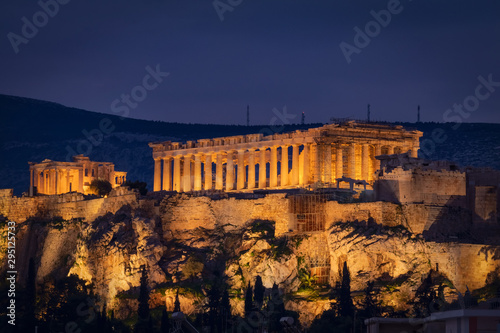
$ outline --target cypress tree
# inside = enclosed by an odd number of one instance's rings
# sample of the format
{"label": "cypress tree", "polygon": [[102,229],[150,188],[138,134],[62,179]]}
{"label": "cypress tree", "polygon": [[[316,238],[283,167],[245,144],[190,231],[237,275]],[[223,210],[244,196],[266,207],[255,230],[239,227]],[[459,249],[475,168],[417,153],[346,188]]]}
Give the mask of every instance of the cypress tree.
{"label": "cypress tree", "polygon": [[145,267],[146,266],[142,266],[142,272],[140,282],[139,304],[138,309],[138,321],[136,325],[135,332],[148,332],[148,328],[150,321],[149,297],[148,282],[147,271]]}
{"label": "cypress tree", "polygon": [[252,299],[253,291],[251,286],[249,282],[246,292],[245,297],[244,309],[246,318],[253,310],[253,301]]}
{"label": "cypress tree", "polygon": [[174,312],[173,310],[174,314],[176,312],[181,312],[179,297],[179,290],[177,290],[176,297],[174,303]]}
{"label": "cypress tree", "polygon": [[264,299],[265,288],[263,285],[262,279],[259,274],[256,278],[256,280],[254,288],[254,299],[255,305],[259,311],[261,309]]}
{"label": "cypress tree", "polygon": [[229,323],[231,320],[231,308],[228,291],[225,289],[222,295],[220,307],[219,320],[219,331],[224,331],[224,328],[229,329]]}
{"label": "cypress tree", "polygon": [[163,333],[168,333],[170,329],[170,322],[168,314],[165,308],[162,312],[161,323],[160,332]]}
{"label": "cypress tree", "polygon": [[369,281],[365,290],[365,296],[363,304],[363,314],[365,318],[367,318],[376,317],[380,315],[380,308],[379,303],[376,298],[376,292],[374,286],[375,285],[374,281]]}
{"label": "cypress tree", "polygon": [[36,307],[36,270],[34,260],[32,257],[29,261],[27,281],[26,284],[26,325],[30,331],[35,329],[36,323],[35,313]]}
{"label": "cypress tree", "polygon": [[340,294],[340,306],[339,313],[340,311],[340,316],[345,317],[353,317],[354,313],[354,307],[353,302],[351,297],[350,286],[350,274],[348,269],[347,262],[344,262],[343,270],[342,275],[342,280]]}
{"label": "cypress tree", "polygon": [[139,319],[146,321],[149,319],[149,315],[150,311],[149,306],[149,299],[148,278],[147,271],[145,267],[146,266],[142,266],[142,273],[140,281],[139,305],[138,309],[138,313]]}

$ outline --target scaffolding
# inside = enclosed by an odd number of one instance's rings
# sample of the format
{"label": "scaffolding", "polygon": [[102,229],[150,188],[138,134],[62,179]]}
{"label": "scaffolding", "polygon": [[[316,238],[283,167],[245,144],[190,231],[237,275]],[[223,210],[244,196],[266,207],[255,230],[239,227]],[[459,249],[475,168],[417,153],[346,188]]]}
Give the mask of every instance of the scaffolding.
{"label": "scaffolding", "polygon": [[305,232],[324,231],[325,227],[325,204],[327,200],[327,196],[324,194],[313,194],[306,193],[290,196],[290,212],[295,223],[295,230],[298,232]]}

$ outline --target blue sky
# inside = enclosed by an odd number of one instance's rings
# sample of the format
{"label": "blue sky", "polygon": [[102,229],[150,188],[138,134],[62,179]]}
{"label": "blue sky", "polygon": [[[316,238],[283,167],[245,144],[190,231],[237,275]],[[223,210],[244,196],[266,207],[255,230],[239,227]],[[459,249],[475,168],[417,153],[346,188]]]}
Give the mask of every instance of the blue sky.
{"label": "blue sky", "polygon": [[[127,106],[131,118],[196,123],[245,124],[246,108],[250,104],[251,124],[268,124],[274,116],[273,108],[281,109],[286,105],[288,113],[294,114],[298,123],[303,111],[307,122],[326,122],[332,117],[366,118],[366,105],[371,104],[372,119],[391,121],[415,121],[417,105],[421,105],[422,121],[442,121],[457,116],[468,122],[500,122],[500,87],[492,86],[487,98],[483,98],[465,115],[452,110],[454,106],[475,95],[481,77],[500,83],[500,3],[496,1],[452,1],[410,0],[394,1],[251,1],[247,0],[195,1],[114,1],[41,0],[54,14],[56,2],[59,8],[53,16],[41,14],[42,6],[35,1],[20,0],[3,6],[0,16],[0,93],[47,100],[96,112],[117,113],[110,105],[118,98],[120,106]],[[350,55],[350,64],[339,46],[343,42],[356,48],[356,26],[364,33],[369,26],[369,43]],[[147,77],[150,90],[143,89],[148,66],[155,69],[159,65],[160,71],[170,73],[159,82]],[[38,19],[37,34],[28,38],[23,33],[23,16],[32,24]],[[390,12],[390,23],[377,23],[371,11],[381,14]],[[128,106],[121,96],[133,93],[136,98]]]}

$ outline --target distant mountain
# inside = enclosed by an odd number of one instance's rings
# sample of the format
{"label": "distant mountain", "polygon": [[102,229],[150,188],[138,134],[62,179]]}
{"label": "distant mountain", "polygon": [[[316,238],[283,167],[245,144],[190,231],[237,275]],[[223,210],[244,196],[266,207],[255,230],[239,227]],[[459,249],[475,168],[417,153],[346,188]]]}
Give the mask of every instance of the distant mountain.
{"label": "distant mountain", "polygon": [[[18,196],[28,189],[29,183],[28,161],[39,162],[46,158],[54,160],[65,160],[73,154],[82,153],[97,161],[109,161],[115,163],[116,170],[128,171],[127,179],[146,181],[152,190],[153,176],[153,159],[147,142],[169,140],[182,141],[216,137],[264,132],[271,133],[271,125],[254,126],[187,124],[140,120],[93,112],[68,107],[55,103],[19,97],[0,95],[0,173],[0,188],[13,188]],[[459,124],[458,129],[454,129],[458,124],[426,123],[401,123],[404,127],[415,128],[424,132],[421,144],[428,158],[453,160],[462,165],[487,166],[500,169],[500,124]],[[280,132],[317,127],[323,124],[301,124],[281,126]],[[107,130],[107,134],[101,137],[95,133]]]}

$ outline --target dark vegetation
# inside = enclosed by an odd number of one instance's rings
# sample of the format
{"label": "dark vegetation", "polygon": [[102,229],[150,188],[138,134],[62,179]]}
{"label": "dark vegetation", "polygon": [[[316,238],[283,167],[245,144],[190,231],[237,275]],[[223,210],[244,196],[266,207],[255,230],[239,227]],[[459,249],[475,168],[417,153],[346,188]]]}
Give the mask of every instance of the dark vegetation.
{"label": "dark vegetation", "polygon": [[99,196],[104,196],[108,195],[111,191],[112,190],[112,186],[110,182],[106,180],[102,179],[93,179],[90,185],[90,190],[95,194]]}

